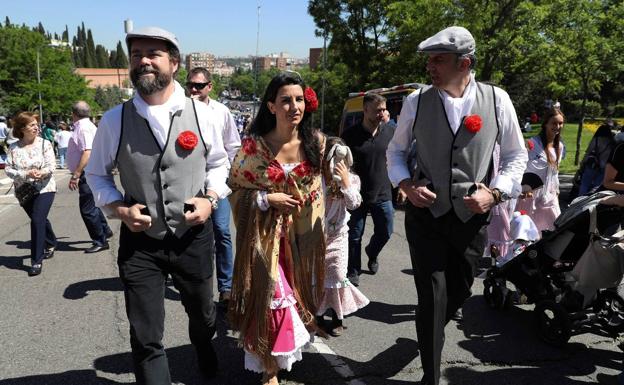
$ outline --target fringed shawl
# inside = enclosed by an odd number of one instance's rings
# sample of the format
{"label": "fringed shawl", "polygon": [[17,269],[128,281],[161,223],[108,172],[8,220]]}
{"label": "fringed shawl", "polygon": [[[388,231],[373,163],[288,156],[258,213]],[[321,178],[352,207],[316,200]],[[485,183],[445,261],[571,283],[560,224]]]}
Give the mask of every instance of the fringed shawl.
{"label": "fringed shawl", "polygon": [[[286,175],[261,137],[248,137],[242,141],[242,145],[233,161],[228,183],[233,192],[230,199],[237,232],[236,249],[231,298],[229,306],[230,327],[240,332],[239,341],[245,349],[258,355],[267,365],[271,357],[272,339],[270,331],[270,306],[278,276],[280,237],[284,237],[284,248],[288,267],[284,272],[291,272],[289,278],[297,303],[298,313],[306,326],[313,329],[316,306],[322,296],[324,267],[325,243],[323,232],[324,202],[322,195],[321,173],[307,161],[303,161]],[[263,211],[258,208],[256,198],[259,191],[270,193],[281,192],[289,194],[303,203],[290,214],[282,214],[273,208]]]}

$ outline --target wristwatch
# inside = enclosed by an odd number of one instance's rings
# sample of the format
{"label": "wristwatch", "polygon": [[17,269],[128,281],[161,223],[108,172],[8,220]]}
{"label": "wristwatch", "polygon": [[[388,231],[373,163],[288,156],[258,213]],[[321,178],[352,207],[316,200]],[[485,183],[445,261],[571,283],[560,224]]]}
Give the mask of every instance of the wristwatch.
{"label": "wristwatch", "polygon": [[512,198],[505,192],[504,192],[497,188],[495,188],[491,190],[491,191],[496,204],[501,203],[507,201]]}
{"label": "wristwatch", "polygon": [[213,210],[216,210],[218,207],[218,199],[213,197],[212,195],[208,194],[206,194],[205,197],[211,204]]}

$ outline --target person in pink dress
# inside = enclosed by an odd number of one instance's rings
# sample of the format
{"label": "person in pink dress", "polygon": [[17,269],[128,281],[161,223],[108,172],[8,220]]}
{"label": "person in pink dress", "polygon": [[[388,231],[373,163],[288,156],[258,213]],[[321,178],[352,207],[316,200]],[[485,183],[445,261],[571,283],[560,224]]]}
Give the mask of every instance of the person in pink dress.
{"label": "person in pink dress", "polygon": [[561,212],[559,204],[559,166],[561,161],[565,156],[565,147],[561,139],[561,132],[564,126],[565,116],[558,108],[552,108],[545,113],[541,131],[538,135],[526,141],[529,158],[522,182],[522,193],[516,204],[516,211],[524,210],[533,220],[540,232],[546,230],[553,230],[554,222]]}
{"label": "person in pink dress", "polygon": [[228,312],[231,328],[239,332],[239,341],[245,352],[245,368],[263,374],[262,384],[278,385],[277,373],[281,369],[290,370],[293,363],[302,359],[302,349],[311,339],[311,332],[317,330],[314,316],[323,291],[325,240],[323,232],[324,205],[321,174],[324,138],[305,123],[318,105],[314,91],[306,85],[296,72],[283,72],[272,79],[267,88],[257,116],[250,126],[249,131],[233,161],[228,183],[233,192],[230,198],[237,235],[232,291]]}
{"label": "person in pink dress", "polygon": [[[348,222],[350,215],[348,210],[353,210],[360,206],[362,199],[360,192],[360,181],[358,176],[349,171],[349,160],[353,161],[350,150],[339,137],[331,137],[327,139],[324,165],[325,197],[325,232],[327,247],[325,258],[325,290],[317,311],[317,323],[322,323],[329,335],[338,336],[342,333],[344,316],[348,315],[367,305],[370,301],[347,279],[348,251]],[[331,324],[325,324],[323,317],[326,312],[330,313],[332,320]],[[347,154],[345,158],[341,160],[338,154]]]}

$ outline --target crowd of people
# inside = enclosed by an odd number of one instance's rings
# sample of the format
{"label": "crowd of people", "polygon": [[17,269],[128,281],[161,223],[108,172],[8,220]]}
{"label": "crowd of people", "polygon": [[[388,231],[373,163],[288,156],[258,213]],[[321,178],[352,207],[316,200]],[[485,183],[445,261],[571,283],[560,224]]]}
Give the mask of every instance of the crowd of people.
{"label": "crowd of people", "polygon": [[[237,331],[246,369],[262,374],[262,384],[278,384],[278,371],[291,369],[314,334],[339,337],[344,331],[344,318],[370,303],[360,289],[361,257],[365,222],[369,213],[375,229],[364,249],[370,274],[378,273],[383,248],[393,234],[394,204],[405,203],[405,225],[419,307],[415,325],[424,375],[419,384],[439,384],[445,326],[470,296],[478,261],[487,250],[501,261],[525,242],[538,240],[540,231],[550,229],[560,212],[558,168],[566,153],[561,134],[566,117],[556,104],[545,112],[540,132],[525,143],[511,99],[503,89],[475,80],[475,40],[465,27],[449,27],[421,42],[417,49],[425,55],[432,84],[407,96],[396,124],[389,120],[384,97],[374,93],[364,96],[362,121],[333,138],[313,128],[309,119],[319,105],[316,95],[297,72],[287,71],[275,76],[267,86],[258,113],[241,136],[240,125],[226,106],[210,98],[211,75],[204,67],[190,70],[183,86],[174,80],[180,65],[180,45],[174,33],[150,26],[126,34],[131,80],[137,92],[131,99],[104,113],[97,127],[91,122],[89,105],[80,100],[73,105],[71,125],[61,125],[57,133],[39,127],[37,114],[22,112],[12,122],[15,141],[8,150],[6,174],[14,180],[16,195],[31,221],[31,276],[41,274],[43,260],[53,256],[57,241],[47,217],[54,199],[56,162],[52,142],[56,142],[62,168],[66,163],[70,173],[69,190],[78,190],[80,212],[93,243],[86,253],[107,250],[112,232],[106,218],[121,220],[117,261],[125,297],[135,375],[138,384],[171,384],[169,368],[162,341],[164,330],[164,287],[169,276],[179,293],[189,320],[189,334],[201,373],[211,379],[219,371],[218,355],[212,344],[216,313],[213,297],[213,272],[216,268],[219,302],[227,311],[230,329]],[[597,132],[588,152],[596,155],[598,170],[584,177],[583,193],[600,183],[603,188],[624,191],[624,143],[616,146]],[[230,212],[238,235],[234,249],[230,233]],[[393,203],[393,188],[399,188]],[[119,173],[119,187],[113,175]]]}

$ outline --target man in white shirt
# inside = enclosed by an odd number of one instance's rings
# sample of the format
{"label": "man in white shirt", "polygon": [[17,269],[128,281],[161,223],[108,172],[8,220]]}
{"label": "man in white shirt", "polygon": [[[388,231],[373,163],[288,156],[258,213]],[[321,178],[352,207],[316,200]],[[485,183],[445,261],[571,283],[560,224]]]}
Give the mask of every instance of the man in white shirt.
{"label": "man in white shirt", "polygon": [[[217,131],[221,133],[225,151],[227,152],[230,164],[241,145],[241,141],[236,124],[228,108],[223,104],[210,98],[209,94],[212,89],[211,73],[205,67],[195,67],[189,71],[186,81],[186,89],[191,98],[207,104],[214,117],[213,121],[216,126]],[[220,304],[226,307],[231,296],[231,291],[233,268],[233,261],[232,244],[229,226],[231,209],[227,198],[218,200],[218,208],[212,212],[213,229],[215,240],[215,257],[217,277],[217,284]]]}
{"label": "man in white shirt", "polygon": [[[428,55],[427,69],[432,79],[432,86],[414,92],[406,98],[401,111],[397,129],[387,151],[387,161],[389,177],[393,185],[402,187],[409,201],[406,208],[405,223],[418,297],[417,335],[424,374],[421,384],[438,384],[445,325],[470,295],[477,262],[482,255],[486,240],[485,227],[491,207],[515,194],[527,161],[527,156],[514,108],[508,95],[501,89],[476,82],[472,72],[475,62],[475,42],[469,31],[460,27],[450,27],[421,42],[417,50]],[[493,151],[496,145],[500,145],[500,165],[496,177],[492,178]]]}
{"label": "man in white shirt", "polygon": [[[87,168],[87,177],[99,206],[104,208],[106,213],[121,220],[118,264],[125,294],[126,310],[130,325],[131,346],[137,384],[167,384],[171,383],[168,364],[163,345],[165,277],[170,273],[189,318],[189,336],[196,350],[199,368],[205,377],[214,377],[218,368],[217,358],[211,340],[215,332],[215,310],[212,293],[213,255],[214,240],[210,216],[218,201],[231,193],[226,183],[228,172],[228,157],[208,106],[186,97],[183,89],[174,79],[180,64],[180,51],[177,38],[172,33],[157,27],[148,27],[132,31],[126,37],[130,58],[130,75],[137,92],[132,99],[106,112],[102,118],[93,146],[92,159]],[[117,166],[124,194],[116,188],[112,171]]]}

